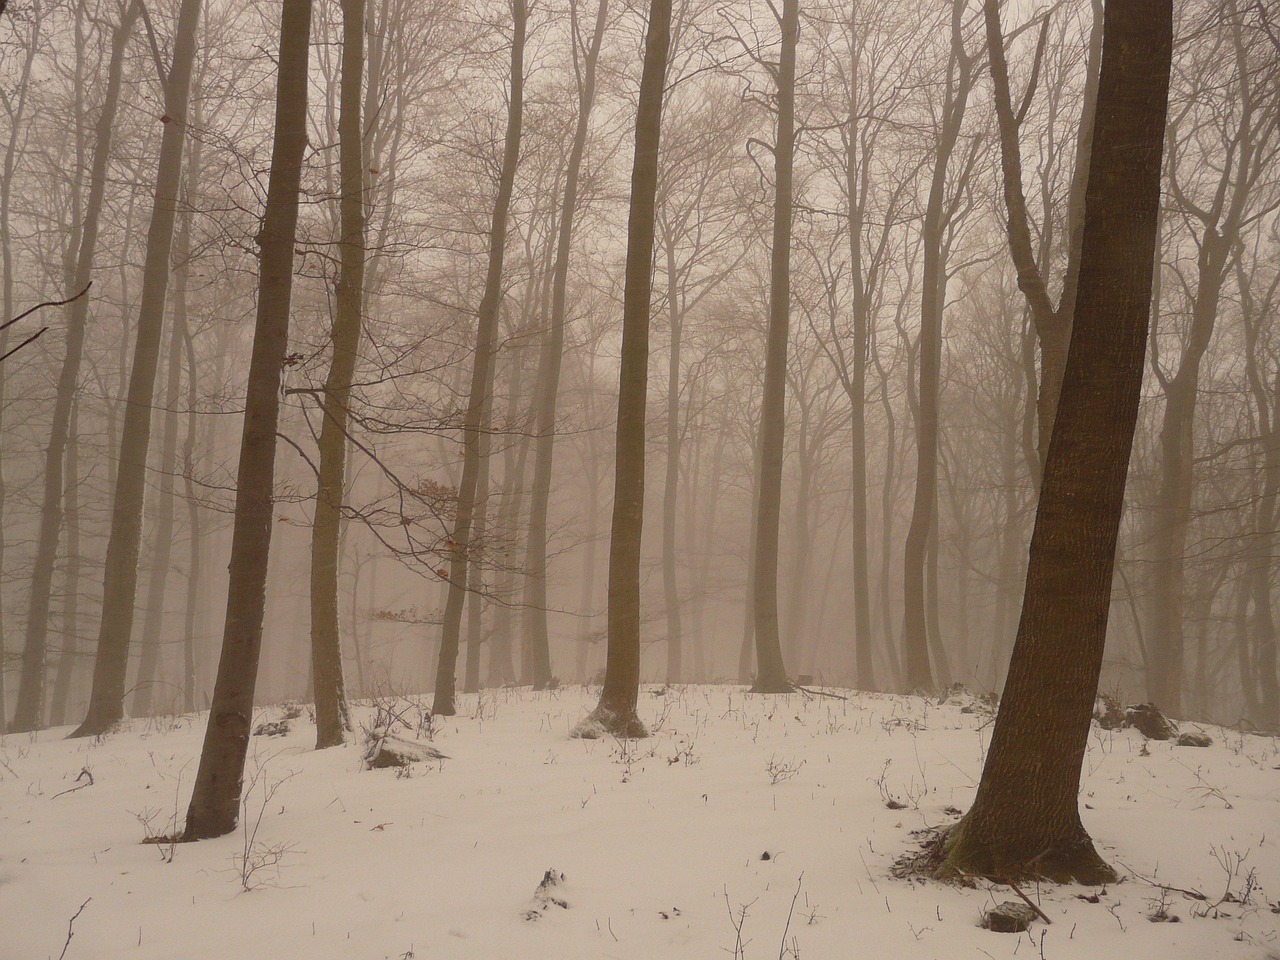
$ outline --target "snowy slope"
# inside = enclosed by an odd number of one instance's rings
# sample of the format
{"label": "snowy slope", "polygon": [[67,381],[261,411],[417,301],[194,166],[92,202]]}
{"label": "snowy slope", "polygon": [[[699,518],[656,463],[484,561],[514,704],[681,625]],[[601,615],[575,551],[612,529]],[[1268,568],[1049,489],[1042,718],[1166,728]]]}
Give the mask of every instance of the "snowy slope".
{"label": "snowy slope", "polygon": [[[1028,889],[1052,921],[1020,935],[991,933],[975,926],[983,907],[1017,897],[1007,888],[961,888],[892,879],[891,864],[917,841],[911,832],[948,823],[972,801],[990,717],[916,698],[853,694],[849,698],[748,696],[738,687],[645,688],[640,713],[656,734],[637,743],[569,740],[569,729],[593,706],[598,691],[574,687],[543,694],[509,689],[461,698],[460,717],[437,720],[432,742],[450,759],[397,770],[363,771],[360,745],[316,753],[305,715],[282,737],[254,737],[248,774],[256,779],[247,801],[252,891],[241,880],[247,833],[173,848],[139,842],[181,822],[194,776],[204,717],[140,721],[98,742],[64,740],[67,729],[0,740],[0,959],[66,959],[449,958],[848,958],[1257,958],[1280,957],[1280,749],[1275,740],[1209,728],[1215,744],[1205,750],[1149,743],[1134,731],[1093,733],[1084,771],[1085,822],[1109,861],[1134,877],[1103,892],[1075,887]],[[1147,879],[1208,895],[1207,904],[1174,891],[1163,894],[1164,910],[1181,922],[1152,922],[1163,895]],[[534,892],[550,867],[565,878],[540,900]],[[395,708],[415,723],[421,708],[402,699]],[[365,704],[355,714],[367,726],[375,711]],[[67,923],[85,901],[69,945]]]}

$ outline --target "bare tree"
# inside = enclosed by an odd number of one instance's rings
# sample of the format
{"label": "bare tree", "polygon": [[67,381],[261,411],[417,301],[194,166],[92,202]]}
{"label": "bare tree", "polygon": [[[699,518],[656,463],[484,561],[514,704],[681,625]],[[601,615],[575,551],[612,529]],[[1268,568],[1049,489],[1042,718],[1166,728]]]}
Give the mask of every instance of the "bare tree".
{"label": "bare tree", "polygon": [[941,872],[1013,881],[1030,876],[1093,884],[1114,881],[1115,871],[1099,857],[1079,817],[1079,782],[1102,662],[1116,546],[1140,395],[1149,316],[1173,30],[1171,1],[1110,0],[1106,5],[1094,144],[1091,154],[1075,320],[1032,540],[1022,616],[1009,674],[978,791],[969,813],[943,838]]}
{"label": "bare tree", "polygon": [[644,504],[646,406],[659,144],[670,46],[672,0],[650,0],[636,122],[628,226],[623,315],[623,335],[619,379],[614,502],[610,546],[608,602],[608,645],[604,687],[597,708],[575,729],[579,736],[645,737],[649,734],[636,712],[640,672],[640,567]]}
{"label": "bare tree", "polygon": [[259,236],[260,268],[258,304],[241,443],[223,644],[197,776],[183,834],[187,841],[221,836],[234,830],[239,815],[241,783],[250,735],[251,717],[262,639],[268,563],[273,524],[275,459],[280,389],[286,358],[302,162],[306,141],[308,67],[312,10],[311,0],[284,0],[281,15],[275,129],[266,207]]}

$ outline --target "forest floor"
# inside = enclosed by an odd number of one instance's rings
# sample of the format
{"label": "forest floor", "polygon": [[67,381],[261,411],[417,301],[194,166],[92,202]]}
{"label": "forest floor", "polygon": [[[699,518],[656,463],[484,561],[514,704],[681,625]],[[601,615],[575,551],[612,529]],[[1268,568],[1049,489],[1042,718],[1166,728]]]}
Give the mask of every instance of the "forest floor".
{"label": "forest floor", "polygon": [[[971,888],[894,879],[893,862],[971,803],[991,725],[982,704],[869,694],[750,696],[737,686],[642,689],[640,713],[654,735],[636,742],[569,740],[568,732],[594,705],[598,690],[574,686],[540,694],[514,688],[461,697],[458,717],[427,719],[422,702],[402,698],[381,703],[432,742],[449,759],[366,772],[360,743],[316,753],[305,711],[286,735],[253,737],[240,831],[217,840],[177,846],[141,842],[181,826],[197,762],[205,715],[130,721],[122,731],[96,740],[64,740],[67,729],[0,739],[0,956],[6,960],[432,958],[716,958],[834,960],[850,957],[1002,959],[1280,958],[1280,745],[1277,740],[1189,724],[1214,738],[1209,748],[1180,747],[1094,726],[1084,767],[1082,816],[1103,854],[1127,879],[1106,889],[1028,885],[1024,891],[1050,919],[1019,935],[978,928],[983,908],[1018,897],[1010,889],[983,882]],[[373,725],[377,706],[363,702],[354,710],[358,728]],[[254,722],[281,718],[278,706],[260,711]],[[536,893],[549,870],[557,882]]]}

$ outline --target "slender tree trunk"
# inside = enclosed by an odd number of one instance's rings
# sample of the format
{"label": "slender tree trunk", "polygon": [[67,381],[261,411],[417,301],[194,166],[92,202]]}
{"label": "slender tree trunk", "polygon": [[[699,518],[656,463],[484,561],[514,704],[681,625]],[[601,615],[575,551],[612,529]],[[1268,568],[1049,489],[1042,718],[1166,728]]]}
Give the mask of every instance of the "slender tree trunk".
{"label": "slender tree trunk", "polygon": [[[468,576],[471,587],[467,604],[467,630],[466,659],[463,690],[467,693],[476,693],[479,689],[483,610],[486,603],[483,576],[484,568],[478,557],[473,556]],[[490,482],[490,446],[489,425],[487,424],[481,435],[479,474],[477,481],[477,502],[473,527],[476,542],[485,544]]]}
{"label": "slender tree trunk", "polygon": [[311,580],[310,587],[312,666],[316,698],[317,749],[340,745],[351,728],[344,686],[338,604],[339,545],[342,507],[345,499],[347,453],[346,430],[349,420],[350,398],[362,331],[362,311],[365,284],[364,137],[361,109],[363,90],[365,0],[342,0],[343,18],[339,130],[340,221],[339,266],[332,331],[333,355],[322,398],[323,418],[319,442],[319,474],[311,547]]}
{"label": "slender tree trunk", "polygon": [[480,436],[491,406],[498,317],[502,294],[503,267],[509,207],[518,163],[523,115],[523,62],[527,19],[526,0],[512,0],[513,28],[511,55],[509,105],[502,166],[491,224],[489,256],[485,287],[478,315],[478,328],[469,399],[464,422],[464,454],[463,473],[458,493],[456,516],[452,532],[448,593],[444,613],[441,645],[436,675],[433,713],[453,716],[456,666],[470,557],[475,549],[471,530],[476,503],[479,468]]}
{"label": "slender tree trunk", "polygon": [[666,468],[663,494],[662,533],[662,572],[667,631],[667,682],[681,683],[683,664],[681,607],[676,565],[676,527],[681,448],[680,425],[680,379],[681,339],[683,322],[677,280],[673,237],[667,232],[664,241],[666,256],[667,295],[671,335],[667,375]]}
{"label": "slender tree trunk", "polygon": [[777,592],[779,537],[786,416],[785,404],[790,302],[790,258],[795,131],[794,118],[796,50],[799,27],[799,0],[783,0],[781,16],[781,51],[777,74],[777,128],[773,152],[775,188],[768,331],[760,428],[761,465],[759,483],[753,593],[757,671],[753,693],[780,693],[792,690],[783,661],[779,634]]}
{"label": "slender tree trunk", "polygon": [[152,409],[171,264],[172,242],[179,198],[189,98],[202,0],[181,0],[175,33],[172,66],[164,84],[165,110],[155,193],[147,241],[139,316],[125,411],[104,577],[103,607],[88,714],[74,735],[89,736],[104,733],[123,716],[125,687],[134,615]]}
{"label": "slender tree trunk", "polygon": [[[43,711],[45,664],[51,589],[62,522],[63,462],[80,369],[88,309],[87,295],[72,302],[67,309],[65,352],[56,392],[49,442],[45,451],[43,498],[31,578],[28,613],[19,690],[11,732],[25,732],[38,729]],[[94,157],[76,267],[76,292],[87,287],[91,280],[122,78],[124,49],[140,10],[136,1],[127,6],[113,35],[105,96],[97,128]]]}
{"label": "slender tree trunk", "polygon": [[[919,335],[919,395],[916,428],[917,472],[912,514],[904,546],[904,667],[908,690],[932,691],[940,675],[947,672],[940,636],[930,642],[925,581],[929,541],[937,521],[937,498],[939,398],[941,380],[942,330],[946,291],[945,237],[950,207],[947,196],[948,169],[960,132],[972,83],[973,64],[964,49],[962,15],[964,2],[954,2],[951,24],[952,61],[922,230],[923,258],[921,316]],[[935,664],[930,665],[930,647],[935,653]]]}
{"label": "slender tree trunk", "polygon": [[608,640],[605,681],[598,707],[577,729],[578,736],[599,737],[603,732],[621,738],[646,737],[648,732],[636,713],[640,674],[640,568],[644,497],[646,406],[659,144],[671,31],[672,0],[651,0],[637,113],[628,225],[616,442],[614,501],[610,545],[608,597]]}
{"label": "slender tree trunk", "polygon": [[[12,239],[12,189],[19,153],[19,139],[25,132],[24,118],[26,113],[34,60],[40,46],[39,37],[42,25],[38,11],[31,19],[31,34],[25,38],[26,50],[16,84],[16,95],[3,163],[0,167],[0,323],[6,323],[15,316],[15,290]],[[6,648],[3,598],[0,594],[0,736],[6,732],[7,711],[5,685]],[[4,479],[4,456],[0,449],[0,583],[3,579],[5,538],[4,515],[7,493]],[[4,415],[6,404],[6,374],[4,365],[0,362],[0,437],[4,432]],[[73,215],[78,222],[79,174],[73,176],[71,186]],[[6,354],[9,348],[9,329],[0,330],[0,355]],[[82,144],[79,103],[77,102],[76,142],[78,147]],[[78,46],[76,57],[76,79],[80,79],[83,56]],[[79,23],[77,19],[77,39],[81,39]]]}
{"label": "slender tree trunk", "polygon": [[50,726],[62,726],[66,721],[72,684],[78,657],[80,570],[81,566],[80,547],[78,436],[78,402],[73,408],[69,427],[65,461],[66,473],[64,499],[66,530],[66,556],[63,591],[63,637],[51,696]]}
{"label": "slender tree trunk", "polygon": [[171,332],[161,450],[158,468],[160,472],[156,520],[146,608],[143,621],[141,653],[132,704],[132,716],[146,716],[152,714],[155,701],[154,688],[160,674],[161,642],[165,610],[165,598],[175,526],[174,474],[177,468],[178,405],[180,393],[183,342],[175,321]]}
{"label": "slender tree trunk", "polygon": [[[561,207],[552,283],[551,321],[541,347],[539,362],[534,472],[526,560],[525,588],[526,618],[525,644],[531,645],[534,689],[544,689],[551,680],[547,618],[547,516],[552,482],[557,403],[567,315],[566,302],[567,281],[583,156],[585,152],[595,94],[596,70],[605,29],[609,0],[599,0],[593,34],[582,63],[577,121],[565,175],[565,188]],[[577,3],[570,2],[570,17],[576,21]],[[578,53],[575,39],[575,66]]]}
{"label": "slender tree trunk", "polygon": [[1114,881],[1115,873],[1097,854],[1078,814],[1080,774],[1102,662],[1117,541],[1141,389],[1149,318],[1172,45],[1172,0],[1108,0],[1105,13],[1105,42],[1100,74],[1096,133],[1090,165],[1081,267],[1073,335],[1032,538],[1023,610],[1009,675],[978,792],[969,814],[945,837],[943,871],[1011,880],[1032,876],[1092,884]]}
{"label": "slender tree trunk", "polygon": [[261,648],[274,500],[274,464],[279,413],[279,396],[288,342],[289,315],[303,153],[306,145],[308,67],[312,0],[283,0],[275,130],[266,208],[258,240],[260,248],[260,277],[254,342],[250,365],[238,477],[223,645],[199,767],[183,836],[188,841],[220,836],[232,831],[237,823]]}

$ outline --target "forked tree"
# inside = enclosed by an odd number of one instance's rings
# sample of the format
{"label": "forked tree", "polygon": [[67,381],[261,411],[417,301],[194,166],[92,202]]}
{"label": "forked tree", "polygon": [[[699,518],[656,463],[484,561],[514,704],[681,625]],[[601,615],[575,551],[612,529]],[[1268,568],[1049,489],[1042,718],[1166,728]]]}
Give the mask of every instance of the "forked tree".
{"label": "forked tree", "polygon": [[624,285],[623,326],[616,436],[614,500],[610,545],[605,682],[597,708],[575,729],[575,735],[586,737],[610,736],[633,738],[649,735],[637,712],[640,666],[640,570],[644,496],[646,406],[659,144],[671,29],[671,0],[651,0],[636,121]]}
{"label": "forked tree", "polygon": [[251,356],[238,471],[227,602],[222,648],[199,767],[182,839],[196,840],[220,836],[233,831],[238,820],[242,779],[251,730],[251,717],[261,648],[274,504],[274,470],[281,384],[286,357],[303,153],[307,142],[307,92],[312,0],[283,0],[274,136],[265,212],[258,237],[260,272],[255,332]]}
{"label": "forked tree", "polygon": [[1111,0],[1106,4],[1095,130],[1086,192],[1083,242],[1073,329],[1031,544],[1022,615],[1006,685],[977,795],[970,811],[942,840],[940,873],[1014,880],[1028,876],[1095,884],[1115,880],[1115,871],[1099,856],[1081,821],[1078,807],[1080,776],[1102,662],[1117,541],[1141,388],[1149,322],[1172,45],[1173,0]]}

